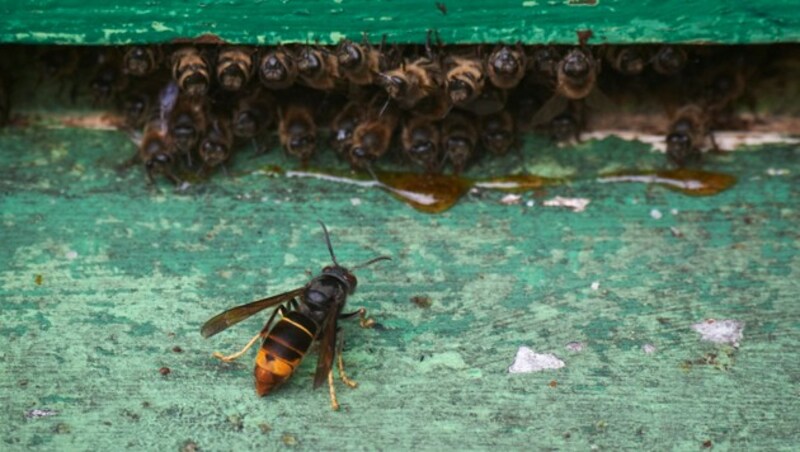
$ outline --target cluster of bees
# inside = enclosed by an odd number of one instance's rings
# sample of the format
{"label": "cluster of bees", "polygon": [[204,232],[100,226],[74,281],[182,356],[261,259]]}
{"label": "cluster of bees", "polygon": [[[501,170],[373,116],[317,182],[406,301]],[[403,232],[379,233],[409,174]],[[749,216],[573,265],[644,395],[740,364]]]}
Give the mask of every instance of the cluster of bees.
{"label": "cluster of bees", "polygon": [[[184,44],[95,48],[88,84],[94,103],[111,102],[123,112],[127,129],[140,132],[137,154],[132,161],[143,164],[150,180],[158,173],[177,183],[188,169],[208,174],[229,160],[235,148],[252,147],[264,153],[276,133],[281,146],[305,166],[322,148],[330,147],[355,169],[369,169],[392,151],[424,172],[463,171],[482,154],[502,155],[517,147],[519,131],[543,130],[558,142],[575,142],[586,125],[587,113],[610,104],[610,97],[639,84],[648,92],[657,85],[670,120],[666,136],[668,156],[678,167],[694,163],[713,140],[711,130],[732,119],[736,104],[746,96],[747,67],[738,52],[707,46],[641,45],[619,46],[587,46],[591,32],[579,32],[579,45],[572,46],[503,44],[443,46],[430,32],[425,45],[392,45],[344,40],[335,46],[301,44],[254,47],[219,44]],[[76,49],[47,48],[38,57],[48,77],[64,77],[87,62]],[[7,109],[0,94],[0,113]]]}

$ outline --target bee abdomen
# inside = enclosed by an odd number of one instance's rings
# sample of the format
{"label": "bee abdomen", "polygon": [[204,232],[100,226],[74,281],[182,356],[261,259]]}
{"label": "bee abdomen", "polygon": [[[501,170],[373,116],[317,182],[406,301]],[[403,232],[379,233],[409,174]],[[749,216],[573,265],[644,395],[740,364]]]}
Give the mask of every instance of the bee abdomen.
{"label": "bee abdomen", "polygon": [[317,325],[309,318],[297,312],[290,312],[274,326],[263,342],[256,359],[256,365],[254,371],[256,390],[259,396],[264,396],[288,379],[300,363],[310,347],[316,335]]}

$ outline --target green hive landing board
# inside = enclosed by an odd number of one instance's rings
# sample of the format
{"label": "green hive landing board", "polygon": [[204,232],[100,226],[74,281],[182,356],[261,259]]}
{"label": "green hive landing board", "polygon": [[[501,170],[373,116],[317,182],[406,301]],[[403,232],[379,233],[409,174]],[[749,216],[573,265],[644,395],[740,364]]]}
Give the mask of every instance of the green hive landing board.
{"label": "green hive landing board", "polygon": [[[269,163],[291,166],[277,151],[255,160],[244,151],[230,169],[233,177],[218,175],[208,184],[177,195],[164,183],[161,194],[146,188],[140,169],[120,174],[112,168],[134,150],[122,133],[37,127],[0,129],[2,240],[0,244],[0,376],[0,447],[4,450],[174,450],[192,442],[204,450],[276,449],[290,443],[306,449],[560,448],[586,450],[593,445],[605,450],[666,448],[788,449],[799,443],[800,404],[797,392],[800,274],[798,247],[800,148],[773,146],[711,158],[707,167],[738,176],[740,182],[719,196],[698,198],[636,184],[598,184],[589,178],[524,196],[520,205],[503,205],[501,193],[485,191],[469,196],[440,216],[419,213],[381,191],[314,180],[267,176],[250,170]],[[210,358],[211,351],[236,351],[260,328],[266,316],[257,316],[207,341],[199,335],[200,324],[222,309],[302,284],[329,261],[316,218],[328,223],[339,260],[350,264],[383,253],[395,259],[359,271],[360,285],[349,306],[364,306],[384,328],[365,330],[346,322],[348,370],[361,385],[352,391],[339,383],[340,412],[331,412],[325,389],[312,391],[313,353],[288,383],[266,399],[256,398],[252,385],[252,354],[231,365]],[[611,139],[562,150],[531,138],[523,151],[530,168],[568,172],[575,166],[638,162],[658,166],[662,158],[642,145]],[[734,319],[745,324],[739,348],[702,341],[691,325],[709,319]],[[519,346],[559,356],[565,368],[526,374],[507,374]],[[556,196],[585,197],[592,200],[583,213],[542,205]],[[427,310],[408,301],[417,294],[431,297]],[[35,409],[56,411],[55,416],[26,418]],[[579,353],[565,347],[576,340],[585,346]]]}
{"label": "green hive landing board", "polygon": [[[714,0],[692,5],[676,0],[545,0],[451,1],[415,0],[406,1],[374,0],[217,1],[191,2],[172,0],[153,2],[88,1],[62,0],[57,2],[37,0],[24,2],[0,0],[0,42],[95,44],[122,44],[134,42],[164,42],[178,38],[191,38],[209,34],[230,42],[257,44],[274,44],[278,42],[316,42],[335,45],[341,38],[360,39],[365,32],[376,42],[386,33],[389,42],[423,42],[427,29],[437,29],[445,43],[486,43],[522,41],[526,43],[577,43],[576,30],[591,29],[595,31],[594,43],[711,42],[735,44],[750,43],[795,42],[800,41],[800,3],[794,0],[768,0],[745,2]],[[446,15],[436,4],[445,5]]]}

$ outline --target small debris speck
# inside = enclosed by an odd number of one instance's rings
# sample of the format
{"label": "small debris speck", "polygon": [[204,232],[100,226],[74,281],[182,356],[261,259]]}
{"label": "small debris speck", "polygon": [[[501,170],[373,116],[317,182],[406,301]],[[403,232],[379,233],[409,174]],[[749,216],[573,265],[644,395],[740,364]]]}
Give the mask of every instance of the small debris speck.
{"label": "small debris speck", "polygon": [[670,210],[670,213],[673,215],[678,215],[679,211],[678,209],[674,209],[674,208]]}
{"label": "small debris speck", "polygon": [[534,207],[535,205],[535,201],[533,200],[529,200],[526,202],[526,206],[529,207]]}
{"label": "small debris speck", "polygon": [[673,226],[671,226],[670,229],[671,232],[674,237],[678,238],[683,237],[683,233],[677,228]]}
{"label": "small debris speck", "polygon": [[651,354],[653,353],[657,350],[655,345],[648,343],[643,345],[642,346],[642,351],[646,354]]}
{"label": "small debris speck", "polygon": [[584,343],[578,341],[574,341],[566,344],[565,348],[573,352],[581,352],[584,348],[585,347]]}
{"label": "small debris speck", "polygon": [[513,363],[508,369],[508,373],[529,373],[552,369],[558,369],[565,366],[564,362],[552,354],[540,354],[525,346],[521,346],[518,350]]}
{"label": "small debris speck", "polygon": [[34,409],[26,411],[25,415],[26,419],[33,419],[37,418],[53,416],[58,415],[58,411],[49,409]]}
{"label": "small debris speck", "polygon": [[416,305],[421,308],[429,308],[432,304],[430,297],[423,295],[419,295],[411,297],[410,301]]}
{"label": "small debris speck", "polygon": [[172,348],[172,351],[176,353],[180,353],[184,351],[183,350],[180,346],[176,346]]}
{"label": "small debris speck", "polygon": [[351,198],[350,201],[353,206],[360,206],[362,203],[361,199],[359,198]]}
{"label": "small debris speck", "polygon": [[281,439],[284,444],[288,446],[293,446],[297,445],[297,441],[296,437],[290,434],[284,434]]}
{"label": "small debris speck", "polygon": [[501,203],[505,205],[514,205],[519,204],[521,200],[521,196],[520,195],[512,194],[508,194],[501,199]]}
{"label": "small debris speck", "polygon": [[692,325],[692,329],[701,334],[701,340],[709,341],[714,343],[725,344],[729,344],[735,347],[739,347],[739,342],[743,336],[742,332],[744,327],[744,323],[736,320],[728,319],[722,320],[709,319]]}
{"label": "small debris speck", "polygon": [[771,168],[768,168],[766,171],[767,175],[772,176],[784,176],[789,174],[791,172],[787,169]]}
{"label": "small debris speck", "polygon": [[601,284],[597,281],[593,281],[591,285],[591,290],[596,291],[599,289],[600,285]]}
{"label": "small debris speck", "polygon": [[41,285],[43,282],[43,276],[40,274],[36,274],[34,278],[34,281],[36,285]]}
{"label": "small debris speck", "polygon": [[67,252],[65,256],[67,259],[72,260],[76,259],[78,257],[78,253],[76,251],[72,250],[71,250]]}
{"label": "small debris speck", "polygon": [[590,202],[590,200],[586,198],[566,198],[558,196],[554,198],[549,200],[545,200],[543,204],[548,207],[566,207],[571,208],[575,212],[580,212],[584,211]]}
{"label": "small debris speck", "polygon": [[654,219],[658,220],[662,218],[663,214],[657,209],[652,209],[650,212],[650,216]]}
{"label": "small debris speck", "polygon": [[166,376],[170,374],[171,372],[170,368],[166,367],[163,367],[159,369],[159,373],[163,376]]}

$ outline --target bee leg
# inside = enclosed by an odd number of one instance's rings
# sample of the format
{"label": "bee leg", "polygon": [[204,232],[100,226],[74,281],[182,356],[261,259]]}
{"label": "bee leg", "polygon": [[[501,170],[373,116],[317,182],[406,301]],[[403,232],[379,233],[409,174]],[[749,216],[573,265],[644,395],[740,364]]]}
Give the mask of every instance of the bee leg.
{"label": "bee leg", "polygon": [[358,386],[357,382],[354,381],[347,377],[344,369],[344,365],[343,361],[342,352],[344,337],[343,333],[340,333],[340,338],[337,344],[337,364],[341,381],[351,388],[354,388]]}
{"label": "bee leg", "polygon": [[153,186],[155,186],[155,179],[154,179],[152,167],[147,167],[146,170],[146,175],[148,183],[148,185]]}
{"label": "bee leg", "polygon": [[333,374],[333,370],[331,369],[328,374],[328,378],[329,392],[331,400],[331,406],[334,411],[339,411],[339,404],[337,400],[335,392]]}
{"label": "bee leg", "polygon": [[722,153],[722,151],[719,147],[715,139],[713,131],[709,131],[708,134],[709,140],[711,144],[711,148],[712,152],[717,153]]}
{"label": "bee leg", "polygon": [[129,170],[132,167],[138,163],[139,159],[138,152],[134,153],[132,157],[124,161],[116,166],[115,169],[120,172]]}

